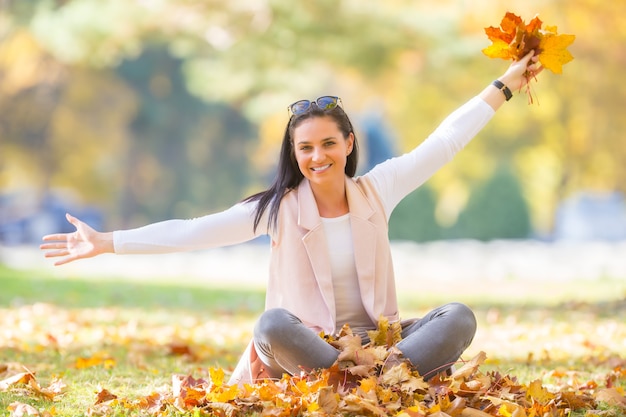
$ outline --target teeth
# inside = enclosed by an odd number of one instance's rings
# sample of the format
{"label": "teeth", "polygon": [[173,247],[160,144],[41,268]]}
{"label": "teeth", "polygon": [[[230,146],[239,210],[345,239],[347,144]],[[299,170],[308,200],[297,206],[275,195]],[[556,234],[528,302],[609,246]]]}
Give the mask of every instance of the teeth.
{"label": "teeth", "polygon": [[324,166],[311,168],[314,171],[320,171],[328,168],[329,166],[330,168],[330,164],[328,164]]}

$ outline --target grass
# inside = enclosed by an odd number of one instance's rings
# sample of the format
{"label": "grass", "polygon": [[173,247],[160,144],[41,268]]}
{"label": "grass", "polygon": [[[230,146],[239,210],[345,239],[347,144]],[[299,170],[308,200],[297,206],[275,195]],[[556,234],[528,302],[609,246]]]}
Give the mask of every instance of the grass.
{"label": "grass", "polygon": [[[31,404],[39,409],[54,409],[58,416],[82,416],[92,406],[101,387],[127,398],[142,396],[169,384],[173,374],[206,375],[209,366],[232,368],[249,340],[254,322],[264,305],[264,292],[258,289],[221,287],[196,283],[135,281],[131,279],[61,279],[43,271],[17,271],[0,266],[0,381],[3,366],[15,371],[26,368],[36,373],[38,381],[45,386],[58,376],[68,385],[68,391],[54,402],[30,396],[16,388],[0,394],[0,416],[15,401]],[[607,278],[603,280],[532,284],[509,281],[483,289],[475,283],[460,284],[452,290],[444,285],[423,291],[400,292],[400,304],[404,317],[419,316],[432,307],[453,300],[464,302],[473,307],[479,322],[479,333],[463,358],[468,359],[481,350],[488,354],[487,368],[513,374],[525,382],[540,378],[549,383],[559,384],[555,371],[583,381],[599,378],[618,364],[625,367],[626,349],[626,325],[623,320],[626,312],[626,282]]]}

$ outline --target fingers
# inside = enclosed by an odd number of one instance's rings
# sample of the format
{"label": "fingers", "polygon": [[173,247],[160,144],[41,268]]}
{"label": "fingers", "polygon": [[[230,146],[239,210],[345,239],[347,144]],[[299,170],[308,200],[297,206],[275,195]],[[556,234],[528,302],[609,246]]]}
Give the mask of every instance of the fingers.
{"label": "fingers", "polygon": [[60,242],[56,242],[54,243],[48,243],[40,245],[40,249],[45,250],[56,250],[67,249],[67,243]]}
{"label": "fingers", "polygon": [[79,220],[73,216],[68,213],[66,213],[66,218],[68,222],[75,226],[76,226],[78,222],[79,224]]}
{"label": "fingers", "polygon": [[54,266],[60,266],[71,262],[77,259],[79,259],[75,256],[69,256],[65,258],[58,261],[54,263]]}
{"label": "fingers", "polygon": [[61,249],[59,250],[47,252],[44,255],[45,258],[51,258],[56,257],[67,256],[70,254],[69,250],[65,249]]}
{"label": "fingers", "polygon": [[528,63],[531,59],[535,58],[535,52],[536,51],[532,50],[528,52],[520,61]]}
{"label": "fingers", "polygon": [[[43,236],[42,239],[44,241],[68,241],[71,235],[71,233],[62,233],[58,234],[52,234]],[[66,218],[68,222],[76,227],[78,227],[79,222],[81,221],[72,216],[68,213],[66,213]]]}
{"label": "fingers", "polygon": [[86,256],[83,254],[81,255],[75,246],[84,240],[82,235],[85,231],[90,229],[78,219],[66,212],[66,218],[69,223],[76,227],[77,231],[70,233],[61,233],[46,235],[42,237],[42,241],[47,243],[40,244],[40,249],[45,251],[44,258],[62,258],[54,263],[55,266],[63,265]]}
{"label": "fingers", "polygon": [[45,241],[66,241],[70,238],[69,237],[70,234],[53,234],[49,235],[43,236],[42,240]]}

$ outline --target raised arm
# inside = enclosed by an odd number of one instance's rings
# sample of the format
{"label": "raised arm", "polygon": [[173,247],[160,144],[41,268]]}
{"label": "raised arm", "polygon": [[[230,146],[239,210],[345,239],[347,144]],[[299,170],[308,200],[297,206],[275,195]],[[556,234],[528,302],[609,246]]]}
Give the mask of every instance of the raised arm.
{"label": "raised arm", "polygon": [[[372,181],[384,203],[388,218],[394,208],[405,196],[425,182],[469,143],[472,139],[488,122],[506,100],[505,93],[493,85],[489,85],[481,92],[448,116],[427,139],[411,151],[399,157],[393,158],[378,165],[365,175]],[[532,51],[522,59],[511,64],[507,70],[498,80],[510,89],[511,93],[516,92],[525,87],[529,79],[540,73],[542,69]]]}

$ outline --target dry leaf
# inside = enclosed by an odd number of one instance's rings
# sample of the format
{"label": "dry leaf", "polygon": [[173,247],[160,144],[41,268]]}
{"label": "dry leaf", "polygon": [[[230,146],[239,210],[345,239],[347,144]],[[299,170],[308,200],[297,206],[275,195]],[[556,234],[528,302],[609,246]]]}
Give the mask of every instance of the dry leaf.
{"label": "dry leaf", "polygon": [[30,405],[18,402],[14,402],[8,406],[8,410],[11,411],[10,417],[36,416],[40,416],[40,411]]}
{"label": "dry leaf", "polygon": [[95,405],[96,405],[108,402],[114,400],[118,398],[117,396],[106,389],[100,387],[99,390],[96,395],[96,400],[94,404]]}
{"label": "dry leaf", "polygon": [[6,391],[11,387],[18,384],[28,384],[30,381],[35,379],[35,376],[30,372],[22,372],[17,374],[0,381],[0,392]]}
{"label": "dry leaf", "polygon": [[[542,66],[556,74],[561,74],[563,65],[573,60],[573,56],[566,48],[574,42],[576,35],[566,34],[557,34],[557,26],[548,26],[542,28],[543,23],[537,15],[527,24],[518,16],[508,11],[503,18],[499,27],[492,27],[485,28],[485,32],[492,44],[482,50],[483,54],[491,58],[499,58],[507,60],[520,60],[530,52],[534,51]],[[526,77],[528,82],[536,75],[527,71]],[[528,84],[527,91],[530,103],[534,102]]]}
{"label": "dry leaf", "polygon": [[622,409],[626,409],[626,397],[622,394],[619,393],[617,389],[613,388],[608,388],[600,390],[596,393],[595,397],[598,402],[604,402],[610,405],[615,406],[621,407]]}
{"label": "dry leaf", "polygon": [[486,359],[486,353],[481,350],[476,356],[466,363],[460,368],[451,375],[451,379],[460,379],[468,377],[473,374],[477,370],[479,366],[483,364]]}

